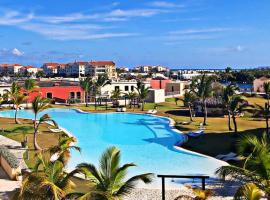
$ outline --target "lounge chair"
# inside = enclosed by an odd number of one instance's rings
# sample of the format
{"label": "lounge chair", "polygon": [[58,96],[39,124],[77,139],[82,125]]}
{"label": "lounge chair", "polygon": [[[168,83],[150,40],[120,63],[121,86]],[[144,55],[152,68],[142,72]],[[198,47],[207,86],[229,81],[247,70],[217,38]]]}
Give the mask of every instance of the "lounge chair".
{"label": "lounge chair", "polygon": [[47,128],[52,132],[57,133],[62,132],[62,129],[56,128],[57,129],[51,128]]}
{"label": "lounge chair", "polygon": [[119,106],[116,110],[116,112],[122,112],[122,110]]}
{"label": "lounge chair", "polygon": [[229,157],[233,157],[237,156],[237,154],[232,152],[231,152],[227,154],[221,154],[216,156],[215,158],[223,160],[221,159]]}
{"label": "lounge chair", "polygon": [[205,134],[204,131],[205,130],[199,130],[195,132],[189,132],[187,135],[190,137],[198,137]]}
{"label": "lounge chair", "polygon": [[153,109],[152,110],[148,110],[147,113],[148,114],[156,114],[157,112],[157,110]]}

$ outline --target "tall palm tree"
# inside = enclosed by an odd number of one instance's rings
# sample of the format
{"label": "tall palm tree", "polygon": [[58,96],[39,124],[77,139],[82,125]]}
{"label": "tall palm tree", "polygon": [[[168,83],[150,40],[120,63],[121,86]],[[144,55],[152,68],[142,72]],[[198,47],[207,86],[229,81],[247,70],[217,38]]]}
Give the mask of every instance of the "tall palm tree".
{"label": "tall palm tree", "polygon": [[74,145],[76,141],[76,138],[72,137],[60,137],[57,145],[54,146],[48,149],[47,151],[49,151],[51,155],[55,155],[57,157],[52,159],[54,160],[52,161],[57,160],[61,161],[66,167],[66,165],[70,158],[71,150],[74,149],[80,152],[81,150],[81,148],[77,146]]}
{"label": "tall palm tree", "polygon": [[26,98],[27,97],[23,94],[21,94],[20,92],[15,94],[14,93],[13,100],[15,110],[15,114],[14,119],[15,119],[15,123],[18,124],[20,123],[17,118],[17,114],[19,107],[20,109],[21,104],[23,104],[25,102]]}
{"label": "tall palm tree", "polygon": [[183,102],[185,107],[188,107],[190,116],[190,121],[193,121],[192,106],[196,98],[194,94],[192,93],[194,92],[189,91],[185,91],[184,96],[184,98],[180,100],[184,101]]}
{"label": "tall palm tree", "polygon": [[51,121],[54,123],[55,123],[50,117],[50,116],[46,114],[39,118],[41,119],[37,120],[38,114],[44,110],[48,108],[49,108],[50,104],[50,100],[45,98],[40,97],[42,96],[37,96],[32,102],[32,109],[34,113],[34,147],[36,150],[40,150],[41,149],[37,143],[37,139],[38,129],[40,125],[40,124]]}
{"label": "tall palm tree", "polygon": [[91,88],[92,90],[93,84],[92,79],[89,77],[88,77],[85,79],[80,81],[80,85],[83,90],[84,90],[85,94],[85,99],[86,107],[88,107],[88,99]]}
{"label": "tall palm tree", "polygon": [[138,81],[137,84],[136,91],[137,89],[138,96],[142,104],[141,110],[143,111],[144,110],[145,100],[146,99],[149,92],[149,87],[146,87],[144,83],[140,81]]}
{"label": "tall palm tree", "polygon": [[28,101],[30,93],[34,91],[34,89],[38,88],[38,86],[35,80],[33,79],[26,79],[24,83],[24,87],[26,94],[27,97],[26,108],[28,108]]}
{"label": "tall palm tree", "polygon": [[234,84],[229,84],[229,85],[223,88],[222,93],[222,98],[223,104],[227,112],[228,116],[228,127],[229,131],[232,131],[233,130],[231,126],[231,113],[229,108],[229,104],[231,100],[231,97],[236,94],[236,91],[240,88]]}
{"label": "tall palm tree", "polygon": [[[224,179],[228,177],[239,180],[242,184],[236,193],[236,199],[240,199],[240,197],[243,197],[245,193],[248,194],[248,190],[254,192],[258,193],[254,189],[258,189],[264,192],[268,200],[270,197],[270,175],[269,171],[270,167],[270,146],[269,137],[264,133],[262,139],[252,135],[243,137],[239,142],[238,147],[239,155],[246,158],[243,167],[239,167],[231,165],[229,166],[224,166],[218,169],[216,173],[222,178]],[[249,188],[252,186],[253,189]]]}
{"label": "tall palm tree", "polygon": [[132,102],[137,96],[137,94],[136,93],[132,91],[133,92],[130,92],[126,93],[126,96],[129,100],[129,105],[131,109],[132,106]]}
{"label": "tall palm tree", "polygon": [[61,200],[65,198],[68,193],[73,191],[74,184],[71,179],[77,172],[77,170],[74,170],[69,173],[64,170],[64,166],[62,162],[58,160],[54,162],[46,161],[40,153],[38,156],[37,162],[35,166],[32,171],[23,178],[22,185],[20,189],[19,194],[17,199],[22,200],[41,200],[46,199],[57,200]]}
{"label": "tall palm tree", "polygon": [[263,86],[264,90],[265,93],[267,98],[268,104],[269,105],[270,91],[270,82],[264,82]]}
{"label": "tall palm tree", "polygon": [[96,97],[99,95],[101,95],[101,91],[102,87],[106,86],[107,85],[111,84],[111,80],[109,80],[107,75],[103,74],[102,75],[98,75],[97,79],[95,81],[94,79],[93,86],[93,91],[95,98],[95,111],[96,109]]}
{"label": "tall palm tree", "polygon": [[238,95],[233,95],[232,97],[231,95],[230,101],[228,103],[228,108],[230,113],[231,113],[234,126],[234,132],[236,133],[238,132],[237,125],[236,116],[243,111],[248,107],[247,102],[244,96]]}
{"label": "tall palm tree", "polygon": [[268,102],[267,104],[266,102],[264,106],[263,106],[256,104],[255,103],[255,107],[254,111],[256,115],[264,118],[266,123],[266,132],[269,133],[269,126],[270,110]]}
{"label": "tall palm tree", "polygon": [[192,80],[192,82],[190,86],[191,91],[195,94],[197,98],[202,101],[203,105],[204,114],[204,118],[203,125],[206,125],[207,115],[207,99],[212,96],[213,93],[212,90],[213,77],[209,76],[205,75],[207,74],[202,74],[204,75],[196,77]]}
{"label": "tall palm tree", "polygon": [[18,83],[14,81],[15,82],[12,82],[11,88],[9,92],[8,93],[8,98],[10,98],[13,102],[13,107],[15,106],[14,103],[14,101],[16,97],[20,92],[21,88]]}
{"label": "tall palm tree", "polygon": [[100,159],[99,169],[92,164],[84,163],[77,165],[78,172],[79,171],[92,181],[94,185],[94,188],[91,188],[88,193],[81,194],[81,199],[90,200],[90,199],[109,200],[118,200],[129,194],[135,186],[138,181],[142,181],[147,184],[152,181],[152,174],[149,173],[137,175],[127,179],[126,178],[127,173],[129,168],[135,166],[135,164],[131,163],[124,164],[123,166],[120,166],[120,150],[115,147],[110,147],[103,153]]}

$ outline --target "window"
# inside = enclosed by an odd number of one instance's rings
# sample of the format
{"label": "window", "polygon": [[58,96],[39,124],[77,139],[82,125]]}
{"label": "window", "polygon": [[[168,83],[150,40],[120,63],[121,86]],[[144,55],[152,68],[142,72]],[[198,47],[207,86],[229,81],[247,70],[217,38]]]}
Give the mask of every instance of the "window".
{"label": "window", "polygon": [[129,86],[125,86],[125,91],[129,91]]}
{"label": "window", "polygon": [[70,99],[74,99],[75,97],[75,92],[70,92]]}
{"label": "window", "polygon": [[53,98],[52,93],[48,93],[46,94],[47,98],[52,99]]}
{"label": "window", "polygon": [[134,86],[131,86],[131,91],[134,91]]}
{"label": "window", "polygon": [[115,91],[120,90],[119,86],[115,86]]}
{"label": "window", "polygon": [[77,92],[77,99],[81,99],[81,92]]}
{"label": "window", "polygon": [[174,87],[173,85],[171,91],[174,92]]}

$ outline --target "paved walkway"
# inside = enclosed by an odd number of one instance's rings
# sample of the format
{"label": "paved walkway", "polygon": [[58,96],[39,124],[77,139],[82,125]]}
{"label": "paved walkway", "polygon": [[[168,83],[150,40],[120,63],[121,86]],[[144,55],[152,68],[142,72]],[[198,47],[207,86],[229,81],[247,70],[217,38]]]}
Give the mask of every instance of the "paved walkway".
{"label": "paved walkway", "polygon": [[[2,200],[9,199],[9,193],[20,187],[21,181],[14,181],[9,179],[9,178],[2,168],[0,166],[0,199]],[[23,159],[23,155],[25,151],[25,150],[21,148],[21,144],[15,141],[0,135],[0,145],[2,145],[8,147],[12,153],[14,153],[19,160],[20,162],[21,169],[26,169],[27,167]]]}

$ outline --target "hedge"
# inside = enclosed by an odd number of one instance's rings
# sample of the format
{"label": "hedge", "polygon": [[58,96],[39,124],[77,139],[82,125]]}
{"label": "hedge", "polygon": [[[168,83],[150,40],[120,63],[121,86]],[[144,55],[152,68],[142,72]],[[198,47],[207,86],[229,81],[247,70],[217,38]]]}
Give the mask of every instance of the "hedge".
{"label": "hedge", "polygon": [[0,146],[0,156],[2,156],[7,162],[10,166],[11,168],[15,169],[19,167],[20,163],[17,157],[12,153],[11,153],[9,149],[4,146]]}

